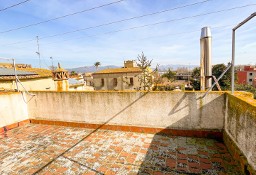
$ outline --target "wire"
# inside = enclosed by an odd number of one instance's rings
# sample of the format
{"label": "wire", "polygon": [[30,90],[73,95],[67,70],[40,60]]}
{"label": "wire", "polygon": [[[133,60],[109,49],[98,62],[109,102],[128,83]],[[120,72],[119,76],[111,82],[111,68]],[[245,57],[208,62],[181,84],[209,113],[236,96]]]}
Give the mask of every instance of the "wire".
{"label": "wire", "polygon": [[[124,29],[117,30],[103,33],[104,34],[118,33],[121,32],[130,30],[134,30],[139,28],[150,27],[148,26],[153,26],[165,23],[168,23],[176,21],[185,20],[190,18],[194,18],[207,15],[211,15],[212,14],[224,12],[238,9],[256,5],[256,4],[250,4],[246,5],[237,7],[215,11],[201,14],[190,16],[179,18],[174,19],[170,20],[164,21],[148,24],[143,25],[139,26],[132,27]],[[97,34],[95,35],[88,35],[85,37],[96,37],[99,35]],[[56,43],[60,43],[58,42],[51,42],[49,43],[46,44]],[[74,38],[76,39],[85,38],[83,37],[77,37],[79,38]],[[70,40],[75,39],[73,38],[69,39],[68,40]],[[66,41],[67,41],[67,40],[63,40]],[[61,42],[63,42],[62,40]]]}
{"label": "wire", "polygon": [[132,20],[145,17],[150,16],[151,16],[167,12],[183,8],[196,5],[199,4],[201,4],[212,0],[205,0],[203,1],[194,3],[181,6],[173,8],[160,11],[147,14],[142,15],[129,18],[119,20],[110,22],[109,23],[105,23],[98,25],[85,28],[75,30],[62,33],[49,36],[42,37],[41,39],[53,37],[64,35],[85,30],[96,28],[97,28],[110,25],[123,22]]}
{"label": "wire", "polygon": [[[139,26],[132,27],[124,29],[117,30],[104,33],[103,34],[117,33],[120,32],[131,30],[135,30],[135,29],[147,27],[167,23],[184,20],[197,17],[209,15],[213,14],[218,13],[235,10],[238,9],[245,8],[251,6],[255,6],[256,4],[246,4],[248,5],[234,7],[232,8],[215,11],[200,14],[196,15],[179,18],[169,20],[165,21],[162,21],[154,23],[147,24]],[[64,35],[71,33],[94,28],[100,27],[111,24],[118,23],[118,21],[114,21],[112,22],[103,24],[95,26],[88,27],[83,29],[79,29],[74,31],[66,32],[65,33],[48,36],[42,37],[39,39],[43,39],[57,36]],[[34,39],[30,39],[32,40],[22,41],[21,42],[6,44],[9,45],[18,44],[23,43],[29,41],[34,41]],[[122,21],[129,19],[135,19],[139,17],[138,15],[137,17],[127,18],[128,19],[119,20],[119,22]],[[96,35],[88,35],[85,37],[94,37],[98,35]],[[149,16],[149,14],[147,14],[145,15],[140,15],[143,16]],[[158,13],[160,12],[153,12],[155,13],[149,13],[151,14]],[[79,38],[75,38],[77,39],[81,38],[80,36]],[[206,1],[203,1],[200,3],[204,2]],[[166,11],[168,10],[164,10],[162,11]],[[7,45],[3,45],[1,46],[5,46]],[[188,6],[187,4],[186,6]],[[176,8],[178,8],[177,6]],[[83,36],[82,38],[84,38]],[[69,38],[68,40],[70,40]],[[66,41],[65,39],[64,41]],[[54,43],[56,43],[55,41]],[[71,39],[72,41],[72,38]]]}
{"label": "wire", "polygon": [[61,16],[54,18],[39,22],[30,24],[28,25],[23,26],[16,28],[11,29],[4,31],[0,32],[0,34],[6,33],[22,29],[38,25],[52,21],[53,21],[64,18],[75,15],[86,12],[94,10],[100,8],[108,6],[124,1],[126,0],[117,0],[119,1],[115,1],[110,3],[105,4],[95,7],[87,9],[80,11],[75,12]]}
{"label": "wire", "polygon": [[2,9],[0,9],[0,12],[7,10],[16,6],[18,6],[27,2],[31,0],[26,0],[21,2],[20,2],[16,4],[14,4],[8,7],[6,7]]}
{"label": "wire", "polygon": [[[119,20],[101,24],[100,25],[92,26],[85,28],[78,29],[71,31],[66,32],[52,35],[40,37],[40,39],[43,39],[55,37],[65,35],[72,33],[78,32],[95,28],[97,28],[114,24],[123,22],[132,20],[149,16],[151,16],[167,12],[183,8],[200,4],[207,2],[212,0],[203,0],[205,1],[195,2],[197,3],[188,4],[180,6],[173,8],[160,11],[150,13],[138,16],[136,16]],[[19,43],[34,41],[34,39],[29,39],[31,40],[28,40],[12,43],[6,45],[21,44]]]}
{"label": "wire", "polygon": [[[194,30],[192,31],[181,32],[175,33],[170,33],[168,34],[155,36],[147,37],[136,39],[128,40],[130,41],[134,41],[150,39],[155,38],[170,36],[174,36],[177,35],[193,33],[198,32],[198,30]],[[50,42],[42,44],[42,46],[51,47],[50,45],[52,45],[62,42],[60,43],[66,42],[70,40],[77,39],[81,39],[86,38],[84,37],[79,37],[75,38],[72,38],[68,39],[55,42]],[[221,26],[211,27],[212,29],[216,29],[230,27],[234,26],[235,24],[231,25],[227,25]],[[87,35],[86,37],[97,37],[97,35]],[[101,34],[103,35],[112,33],[115,31],[110,31],[112,32],[108,32]],[[24,47],[19,47],[18,49],[28,48],[30,46],[26,46]],[[225,30],[227,29],[222,29]]]}

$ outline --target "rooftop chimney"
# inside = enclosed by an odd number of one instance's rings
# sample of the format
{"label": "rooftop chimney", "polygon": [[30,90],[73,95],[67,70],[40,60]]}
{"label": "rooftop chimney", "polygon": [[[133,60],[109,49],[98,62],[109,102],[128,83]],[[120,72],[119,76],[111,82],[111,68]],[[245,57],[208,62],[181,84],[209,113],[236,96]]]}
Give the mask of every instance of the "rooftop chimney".
{"label": "rooftop chimney", "polygon": [[200,55],[200,74],[201,76],[200,89],[204,91],[205,90],[211,87],[212,83],[212,78],[211,80],[212,72],[212,63],[211,65],[212,55],[211,51],[212,49],[212,42],[211,31],[209,27],[204,27],[201,29],[200,48],[201,48]]}

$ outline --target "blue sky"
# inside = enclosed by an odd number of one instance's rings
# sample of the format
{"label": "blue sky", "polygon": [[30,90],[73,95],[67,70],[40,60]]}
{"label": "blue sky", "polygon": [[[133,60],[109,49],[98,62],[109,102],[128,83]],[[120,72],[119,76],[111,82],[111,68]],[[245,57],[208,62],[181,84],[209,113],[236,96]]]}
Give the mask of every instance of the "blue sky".
{"label": "blue sky", "polygon": [[[93,65],[95,61],[100,61],[102,65],[117,65],[122,66],[124,60],[131,59],[137,59],[137,55],[143,51],[148,58],[153,60],[154,65],[158,63],[159,65],[172,64],[199,65],[200,59],[200,47],[199,43],[201,28],[206,26],[210,26],[212,30],[213,42],[213,64],[222,63],[228,63],[231,59],[231,29],[251,14],[256,11],[256,4],[255,0],[210,0],[200,4],[163,13],[105,26],[54,37],[42,39],[44,37],[89,27],[133,17],[203,1],[203,0],[126,0],[112,5],[35,26],[30,27],[5,33],[1,33],[7,30],[54,18],[71,13],[87,9],[118,0],[78,0],[74,1],[66,0],[47,0],[43,1],[35,0],[30,0],[28,2],[4,11],[0,11],[0,57],[14,58],[20,63],[27,63],[31,64],[35,67],[39,67],[38,57],[35,52],[37,51],[36,36],[39,36],[41,59],[41,64],[43,68],[51,65],[50,57],[53,57],[55,66],[59,61],[63,67],[68,68]],[[236,64],[256,64],[256,17],[249,22],[237,31],[236,46]],[[241,6],[254,3],[255,5],[234,10],[181,20],[127,30],[126,29],[169,20],[182,18],[235,7]],[[18,0],[6,1],[2,0],[0,4],[1,9],[25,0]],[[110,32],[124,30],[119,32]],[[22,42],[18,44],[12,43]]]}

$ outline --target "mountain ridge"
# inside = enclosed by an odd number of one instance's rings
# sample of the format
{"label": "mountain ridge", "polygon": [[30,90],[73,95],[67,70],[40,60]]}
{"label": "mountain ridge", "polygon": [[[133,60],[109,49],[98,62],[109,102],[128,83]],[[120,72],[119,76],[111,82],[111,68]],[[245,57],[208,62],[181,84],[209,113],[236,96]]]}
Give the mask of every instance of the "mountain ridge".
{"label": "mountain ridge", "polygon": [[[82,73],[95,72],[101,70],[113,68],[121,68],[121,66],[111,65],[107,65],[105,66],[99,66],[96,70],[96,67],[94,66],[86,66],[74,68],[67,68],[67,69],[69,72],[74,71],[78,73]],[[177,70],[179,68],[188,68],[190,70],[194,69],[196,67],[200,67],[196,65],[191,65],[187,66],[189,65],[176,64],[178,65],[174,64],[169,64],[167,65],[160,65],[158,70],[161,71],[166,71],[170,68],[172,70]]]}

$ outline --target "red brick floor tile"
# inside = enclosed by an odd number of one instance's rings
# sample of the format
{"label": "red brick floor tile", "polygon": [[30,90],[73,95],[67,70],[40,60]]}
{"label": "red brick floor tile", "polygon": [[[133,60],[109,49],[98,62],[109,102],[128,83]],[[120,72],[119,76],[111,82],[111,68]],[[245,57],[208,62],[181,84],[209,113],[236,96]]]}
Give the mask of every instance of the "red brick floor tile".
{"label": "red brick floor tile", "polygon": [[202,169],[211,169],[212,168],[212,164],[200,163],[201,170]]}
{"label": "red brick floor tile", "polygon": [[188,162],[188,166],[192,168],[199,168],[200,166],[200,164],[198,163],[192,162]]}
{"label": "red brick floor tile", "polygon": [[211,162],[209,159],[205,158],[199,158],[199,161],[202,163],[210,164]]}
{"label": "red brick floor tile", "polygon": [[153,172],[153,175],[165,175],[165,173],[160,171],[157,171]]}
{"label": "red brick floor tile", "polygon": [[193,167],[190,167],[189,170],[190,173],[200,174],[201,173],[201,169]]}

